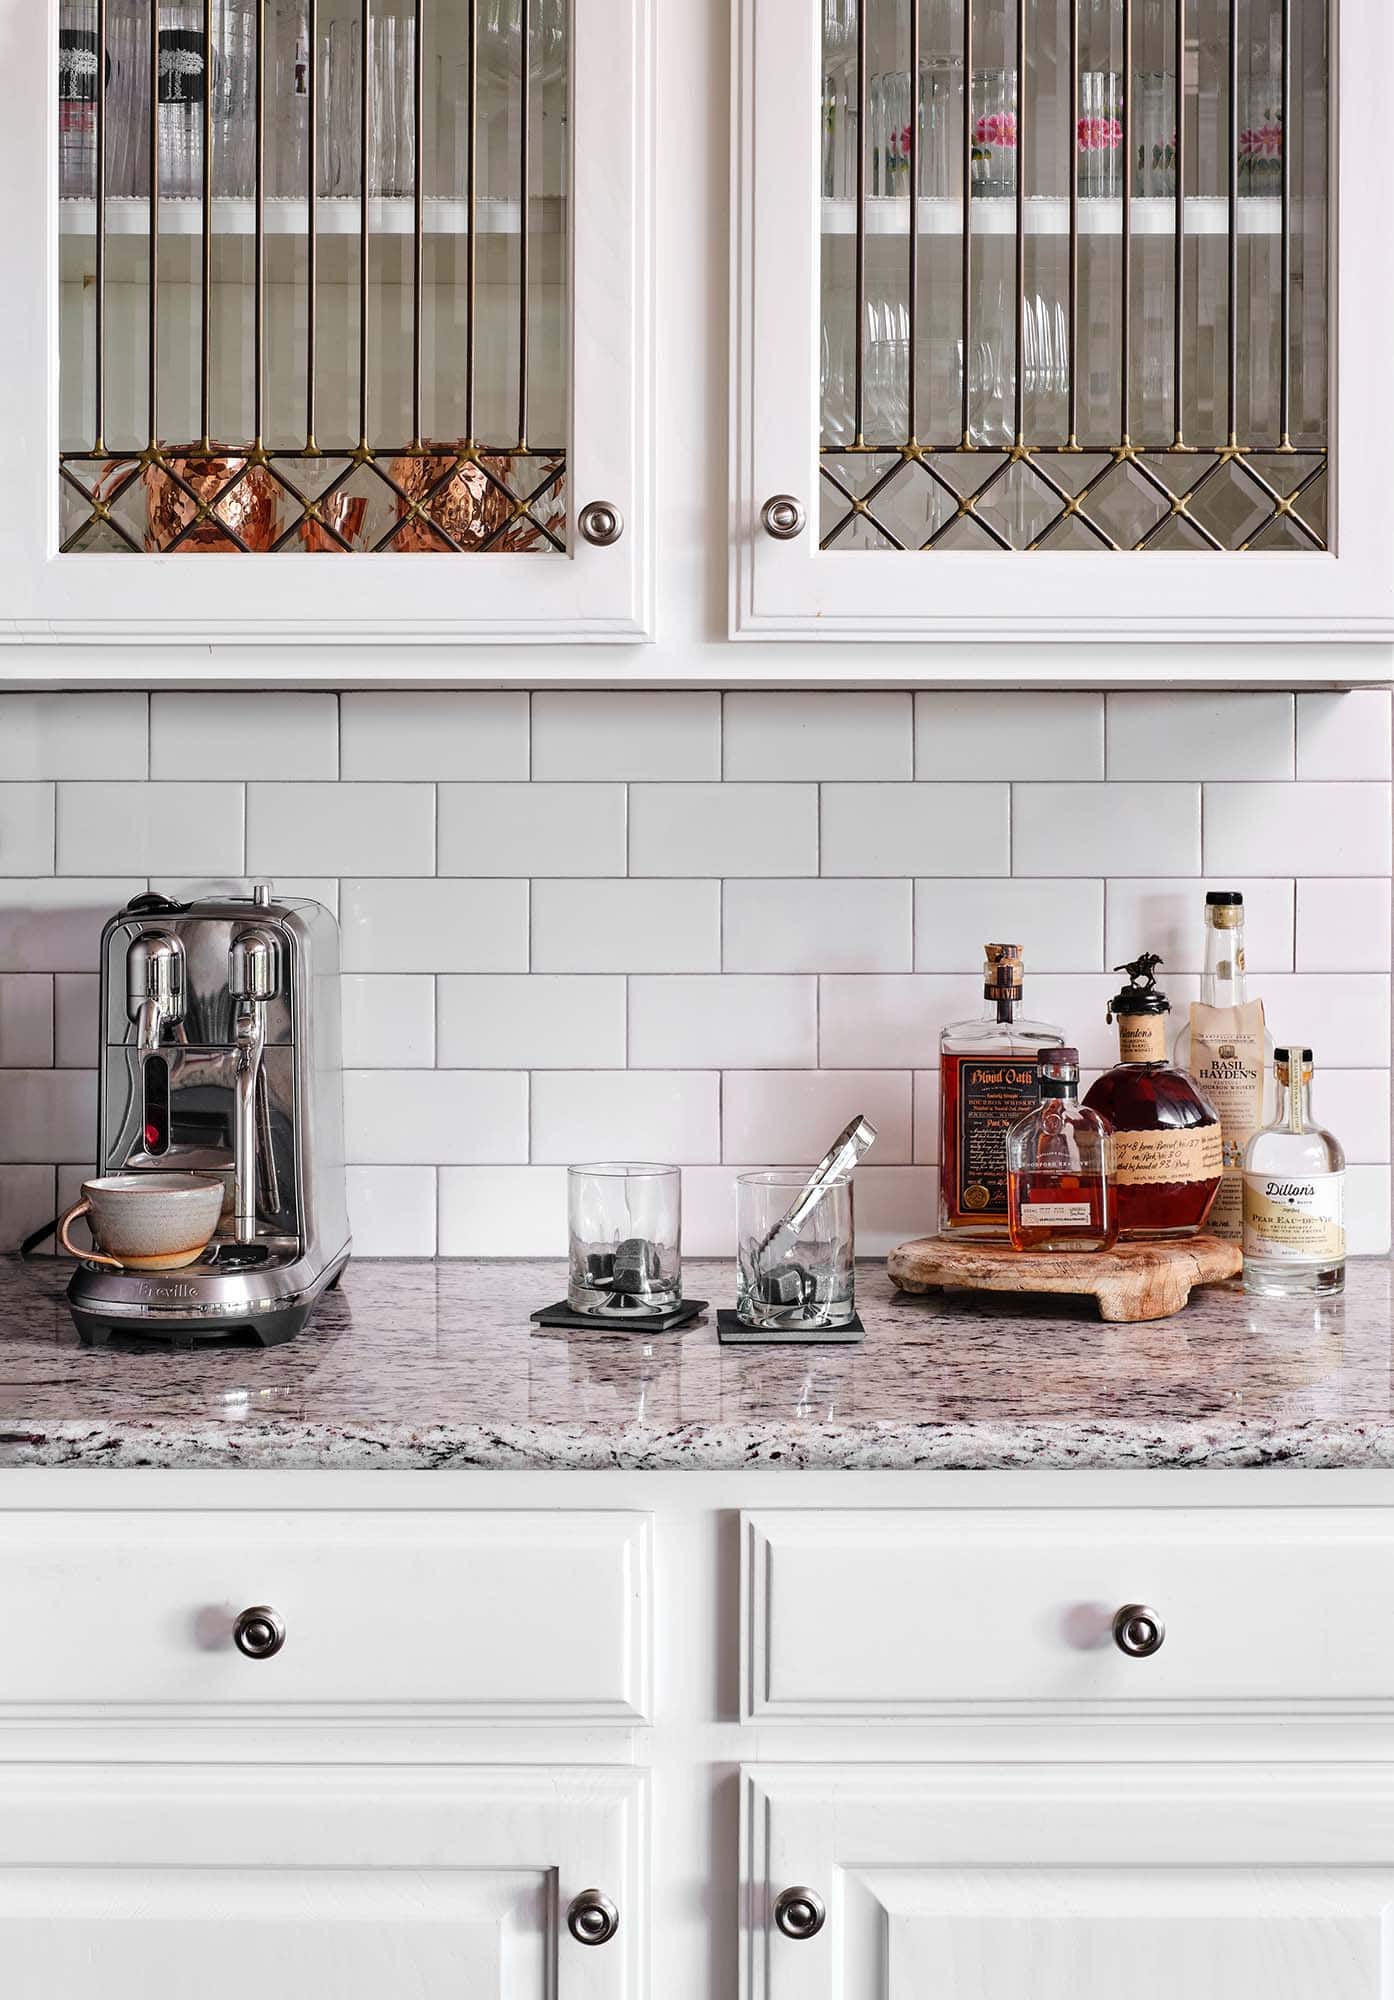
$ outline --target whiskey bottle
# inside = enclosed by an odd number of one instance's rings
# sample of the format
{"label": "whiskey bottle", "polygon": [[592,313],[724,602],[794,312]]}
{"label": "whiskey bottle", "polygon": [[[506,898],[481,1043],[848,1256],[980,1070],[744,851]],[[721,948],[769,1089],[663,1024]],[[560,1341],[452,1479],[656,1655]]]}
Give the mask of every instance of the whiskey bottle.
{"label": "whiskey bottle", "polygon": [[1188,1237],[1203,1227],[1218,1190],[1222,1173],[1222,1139],[1218,1113],[1191,1077],[1166,1060],[1166,1017],[1171,1003],[1154,982],[1161,958],[1146,952],[1124,967],[1130,981],[1110,1002],[1109,1019],[1118,1023],[1121,1062],[1094,1082],[1083,1102],[1106,1119],[1113,1131],[1114,1176],[1120,1240]]}
{"label": "whiskey bottle", "polygon": [[1022,948],[1009,944],[985,945],[984,995],[988,1005],[980,1017],[945,1026],[940,1037],[940,1233],[983,1238],[1007,1238],[1006,1134],[1013,1124],[1039,1102],[1037,1059],[1042,1050],[1062,1044],[1063,1033],[1053,1025],[1020,1017],[1023,979]]}
{"label": "whiskey bottle", "polygon": [[1250,1137],[1270,1116],[1272,1040],[1265,1027],[1263,1001],[1247,997],[1243,897],[1239,891],[1209,891],[1206,896],[1206,951],[1200,1001],[1190,1006],[1189,1021],[1178,1035],[1172,1057],[1177,1068],[1188,1071],[1221,1115],[1224,1177],[1207,1225],[1215,1233],[1238,1242],[1243,1226],[1243,1156]]}
{"label": "whiskey bottle", "polygon": [[1019,1251],[1053,1250],[1090,1251],[1109,1248],[1117,1236],[1117,1214],[1112,1179],[1111,1138],[1106,1120],[1078,1102],[1079,1060],[1077,1049],[1063,1046],[1045,1051],[1039,1061],[1041,1103],[1013,1125],[1007,1136],[1009,1231],[1013,1248]]}
{"label": "whiskey bottle", "polygon": [[1345,1289],[1344,1189],[1345,1157],[1339,1142],[1312,1119],[1309,1094],[1313,1069],[1311,1048],[1286,1047],[1275,1050],[1276,1105],[1274,1119],[1251,1137],[1243,1158],[1244,1290],[1274,1297],[1337,1294]]}

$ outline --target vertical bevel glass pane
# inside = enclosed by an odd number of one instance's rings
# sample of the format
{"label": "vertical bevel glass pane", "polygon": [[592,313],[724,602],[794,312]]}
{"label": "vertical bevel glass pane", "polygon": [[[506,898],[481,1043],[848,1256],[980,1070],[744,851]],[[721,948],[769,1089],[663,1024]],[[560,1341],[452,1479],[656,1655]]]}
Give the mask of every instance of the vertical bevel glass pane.
{"label": "vertical bevel glass pane", "polygon": [[[569,80],[563,0],[365,0],[342,0],[63,0],[59,31],[63,78],[55,125],[62,188],[60,278],[60,445],[78,480],[64,482],[62,544],[85,553],[111,546],[111,532],[87,532],[110,497],[112,523],[138,547],[188,551],[547,550],[564,546],[569,330],[566,158]],[[99,191],[90,74],[105,39],[106,181]]]}
{"label": "vertical bevel glass pane", "polygon": [[[905,500],[915,485],[894,475],[870,486],[853,513],[831,484],[823,496],[825,546],[838,550],[892,546],[1102,548],[1322,547],[1325,536],[1325,476],[1313,482],[1311,504],[1280,513],[1275,480],[1256,471],[1260,454],[1326,448],[1328,432],[1329,48],[1324,0],[1065,0],[836,0],[823,0],[819,167],[823,214],[820,433],[830,477],[846,485],[855,453],[896,454],[918,475],[924,452],[976,521],[948,521],[917,542],[906,533]],[[1047,522],[1054,487],[1079,495],[1082,513]],[[989,458],[1019,441],[1026,462],[992,472]],[[1104,455],[1093,483],[1076,477],[1080,453]]]}

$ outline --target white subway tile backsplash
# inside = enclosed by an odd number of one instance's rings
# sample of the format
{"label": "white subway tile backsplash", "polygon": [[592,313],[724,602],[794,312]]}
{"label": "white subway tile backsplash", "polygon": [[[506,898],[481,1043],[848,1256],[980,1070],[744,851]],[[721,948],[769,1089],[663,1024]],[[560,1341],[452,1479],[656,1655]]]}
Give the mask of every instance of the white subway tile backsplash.
{"label": "white subway tile backsplash", "polygon": [[625,788],[618,784],[475,784],[443,784],[439,789],[438,873],[445,875],[482,877],[501,876],[593,877],[625,874]]}
{"label": "white subway tile backsplash", "polygon": [[346,1070],[344,1080],[347,1159],[356,1164],[462,1164],[526,1161],[528,1144],[528,1077],[519,1074],[439,1070]]}
{"label": "white subway tile backsplash", "polygon": [[1292,785],[1214,783],[1205,787],[1205,867],[1208,875],[1249,872],[1294,876],[1389,876],[1391,861],[1390,785],[1367,782],[1300,782]]}
{"label": "white subway tile backsplash", "polygon": [[101,932],[108,918],[145,887],[145,877],[81,880],[47,877],[0,881],[0,971],[89,970],[97,966]]}
{"label": "white subway tile backsplash", "polygon": [[[565,1257],[568,1243],[566,1171],[564,1166],[529,1165],[494,1167],[446,1166],[439,1172],[439,1253],[446,1257]],[[539,1298],[537,1306],[553,1303],[550,1298]]]}
{"label": "white subway tile backsplash", "polygon": [[243,870],[244,796],[241,784],[198,781],[132,783],[63,781],[57,786],[57,871],[59,875],[136,874],[240,875]]}
{"label": "white subway tile backsplash", "polygon": [[150,697],[150,776],[157,779],[240,779],[332,780],[338,777],[338,698],[334,693],[314,691],[228,691],[202,692],[154,691]]}
{"label": "white subway tile backsplash", "polygon": [[349,975],[341,981],[343,1024],[343,1062],[348,1069],[431,1068],[439,1058],[435,1043],[435,980],[427,974]]}
{"label": "white subway tile backsplash", "polygon": [[1038,971],[1087,971],[1103,965],[1104,893],[1103,882],[1017,878],[993,880],[944,878],[918,881],[915,885],[915,969],[924,972],[978,972],[983,964],[984,945],[990,941],[1008,941],[1022,945],[1028,977]]}
{"label": "white subway tile backsplash", "polygon": [[538,1073],[532,1078],[531,1157],[534,1163],[577,1164],[590,1160],[633,1159],[680,1165],[717,1160],[720,1152],[720,1076],[710,1071],[658,1073],[629,1070]]}
{"label": "white subway tile backsplash", "polygon": [[843,881],[796,879],[750,879],[728,880],[723,891],[723,969],[728,972],[908,971],[912,962],[912,884],[908,881],[859,881],[851,891]]}
{"label": "white subway tile backsplash", "polygon": [[1012,788],[1012,872],[1016,875],[1094,877],[1132,856],[1150,872],[1165,875],[1197,874],[1201,864],[1201,793],[1199,785],[1179,783],[1084,784],[1022,783]]}
{"label": "white subway tile backsplash", "polygon": [[729,781],[868,779],[907,780],[914,776],[912,695],[898,692],[867,693],[740,691],[726,694],[724,710],[724,777]]}
{"label": "white subway tile backsplash", "polygon": [[528,963],[528,884],[521,880],[348,879],[342,882],[339,917],[345,970],[364,972],[449,972],[526,970]]}
{"label": "white subway tile backsplash", "polygon": [[658,692],[627,690],[620,692],[537,692],[532,699],[532,778],[539,781],[596,780],[715,780],[721,776],[721,695],[715,692]]}
{"label": "white subway tile backsplash", "polygon": [[7,1164],[50,1163],[95,1158],[97,1117],[96,1070],[63,1070],[46,1068],[0,1070],[0,1160]]}
{"label": "white subway tile backsplash", "polygon": [[444,976],[438,982],[439,1028],[438,1062],[459,1068],[572,1069],[584,1067],[621,1068],[625,1064],[626,990],[623,976],[560,976],[532,974],[523,976]]}
{"label": "white subway tile backsplash", "polygon": [[1106,700],[1107,774],[1110,781],[1240,779],[1291,779],[1294,771],[1294,706],[1291,692],[1208,692],[1170,690],[1109,693]]}
{"label": "white subway tile backsplash", "polygon": [[325,786],[257,782],[247,785],[247,871],[256,877],[285,873],[369,876],[429,875],[435,872],[436,793],[426,784],[358,782]]}
{"label": "white subway tile backsplash", "polygon": [[525,780],[529,774],[529,695],[524,691],[397,690],[346,692],[340,697],[339,775],[346,780]]}
{"label": "white subway tile backsplash", "polygon": [[1388,689],[1302,693],[1296,697],[1297,729],[1297,777],[1314,780],[1367,779],[1388,781],[1391,775],[1391,693]]}
{"label": "white subway tile backsplash", "polygon": [[1148,876],[1111,879],[1106,890],[1106,964],[1116,965],[1136,957],[1143,949],[1159,952],[1165,969],[1164,979],[1176,972],[1198,972],[1203,968],[1205,952],[1205,892],[1211,888],[1239,891],[1244,896],[1247,968],[1250,975],[1292,970],[1294,945],[1294,884],[1290,879],[1251,877],[1164,878]]}
{"label": "white subway tile backsplash", "polygon": [[1020,690],[977,693],[935,690],[916,694],[916,777],[920,779],[1102,779],[1104,775],[1104,696],[1094,692],[1065,693]]}
{"label": "white subway tile backsplash", "polygon": [[910,1072],[869,1071],[843,1072],[810,1070],[794,1072],[728,1071],[723,1080],[722,1103],[723,1159],[744,1166],[813,1164],[823,1157],[835,1136],[858,1114],[865,1116],[878,1132],[872,1157],[880,1164],[908,1163],[912,1157],[912,1105]]}
{"label": "white subway tile backsplash", "polygon": [[721,969],[722,884],[717,881],[613,878],[599,881],[537,879],[532,884],[532,968],[534,972],[714,972]]}
{"label": "white subway tile backsplash", "polygon": [[437,1168],[414,1166],[350,1166],[347,1170],[347,1195],[354,1256],[360,1257],[431,1257],[437,1250],[436,1201]]}
{"label": "white subway tile backsplash", "polygon": [[818,793],[815,785],[752,783],[713,785],[634,784],[629,791],[629,872],[636,876],[712,877],[810,876],[818,873]]}
{"label": "white subway tile backsplash", "polygon": [[0,875],[21,876],[47,875],[53,873],[55,856],[55,786],[51,783],[17,783],[0,786]]}
{"label": "white subway tile backsplash", "polygon": [[147,777],[147,696],[140,692],[16,692],[0,695],[0,780],[107,779],[141,780]]}
{"label": "white subway tile backsplash", "polygon": [[48,1068],[54,1062],[54,1002],[52,977],[45,974],[2,974],[0,978],[0,1068]]}
{"label": "white subway tile backsplash", "polygon": [[685,1065],[714,1068],[811,1068],[817,1064],[817,979],[775,975],[653,976],[631,977],[629,1060],[632,1069],[675,1069]]}
{"label": "white subway tile backsplash", "polygon": [[999,784],[910,784],[825,784],[822,788],[822,874],[837,877],[1004,875],[1010,872],[1009,831],[1009,787]]}
{"label": "white subway tile backsplash", "polygon": [[1199,987],[1204,889],[1237,886],[1246,895],[1249,970],[1274,1034],[1317,1049],[1317,1105],[1349,1149],[1352,1250],[1387,1245],[1390,1219],[1390,695],[1002,692],[998,693],[381,690],[0,695],[0,1249],[75,1195],[95,1147],[98,943],[104,922],[137,892],[246,894],[254,876],[337,909],[341,918],[350,1204],[359,1255],[524,1255],[565,1247],[565,1164],[589,1157],[653,1157],[685,1166],[685,1252],[732,1252],[736,1174],[809,1162],[856,1110],[882,1135],[858,1178],[859,1249],[870,1255],[934,1227],[939,1028],[981,1014],[982,944],[1007,936],[1027,952],[1026,1011],[1080,1045],[1088,1078],[1116,1060],[1104,1009],[1121,976],[1107,969],[1146,947],[1162,953],[1174,1038]]}
{"label": "white subway tile backsplash", "polygon": [[1297,883],[1296,969],[1300,971],[1389,971],[1391,963],[1391,907],[1390,882],[1386,878],[1374,877],[1343,880],[1331,878]]}
{"label": "white subway tile backsplash", "polygon": [[54,978],[54,1061],[57,1068],[88,1068],[97,1060],[101,1038],[99,1032],[99,979],[97,971],[77,973],[59,972]]}

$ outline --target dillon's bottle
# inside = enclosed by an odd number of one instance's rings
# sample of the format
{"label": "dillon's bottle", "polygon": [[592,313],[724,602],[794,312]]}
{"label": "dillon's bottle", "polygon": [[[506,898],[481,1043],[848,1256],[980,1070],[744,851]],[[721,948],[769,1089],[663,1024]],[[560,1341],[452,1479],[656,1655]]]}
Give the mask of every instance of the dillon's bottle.
{"label": "dillon's bottle", "polygon": [[1172,1061],[1192,1076],[1221,1117],[1223,1178],[1207,1223],[1211,1232],[1239,1242],[1243,1227],[1243,1157],[1250,1137],[1270,1116],[1272,1040],[1265,1026],[1263,1003],[1247,994],[1243,897],[1239,891],[1209,891],[1205,897],[1206,949],[1200,1001],[1191,1005],[1188,1022],[1177,1037]]}
{"label": "dillon's bottle", "polygon": [[1310,1088],[1313,1068],[1311,1048],[1281,1047],[1275,1051],[1276,1103],[1274,1120],[1253,1135],[1245,1152],[1243,1174],[1243,1274],[1245,1291],[1271,1296],[1331,1295],[1343,1291],[1345,1282],[1344,1186],[1346,1158],[1338,1141],[1311,1117]]}

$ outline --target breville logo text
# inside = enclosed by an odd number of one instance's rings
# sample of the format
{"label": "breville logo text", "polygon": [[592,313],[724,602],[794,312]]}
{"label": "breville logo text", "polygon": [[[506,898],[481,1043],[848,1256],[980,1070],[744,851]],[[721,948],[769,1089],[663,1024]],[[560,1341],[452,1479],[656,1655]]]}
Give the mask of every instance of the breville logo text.
{"label": "breville logo text", "polygon": [[147,1282],[141,1288],[141,1296],[148,1300],[170,1300],[194,1298],[198,1296],[197,1287],[187,1282],[177,1282],[160,1284]]}

